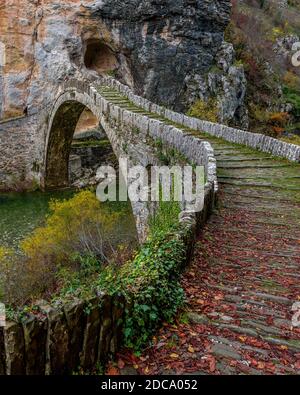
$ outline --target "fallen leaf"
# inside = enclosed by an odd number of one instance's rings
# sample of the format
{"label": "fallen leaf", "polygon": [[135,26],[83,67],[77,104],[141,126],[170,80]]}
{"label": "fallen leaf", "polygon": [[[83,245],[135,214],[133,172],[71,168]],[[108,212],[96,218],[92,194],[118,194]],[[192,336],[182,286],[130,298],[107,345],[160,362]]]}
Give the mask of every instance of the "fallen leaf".
{"label": "fallen leaf", "polygon": [[288,347],[284,345],[282,345],[279,347],[283,350],[288,350]]}
{"label": "fallen leaf", "polygon": [[107,375],[112,376],[114,376],[119,375],[119,371],[118,369],[114,367],[110,367],[107,371]]}
{"label": "fallen leaf", "polygon": [[209,368],[211,373],[215,372],[216,368],[216,361],[214,357],[212,355],[209,361]]}
{"label": "fallen leaf", "polygon": [[188,351],[191,353],[195,353],[195,352],[194,348],[190,345],[188,348]]}
{"label": "fallen leaf", "polygon": [[146,374],[149,374],[150,370],[147,366],[144,370],[145,375]]}
{"label": "fallen leaf", "polygon": [[220,301],[224,299],[225,298],[221,295],[217,295],[213,298],[217,301]]}
{"label": "fallen leaf", "polygon": [[259,361],[257,365],[257,368],[263,370],[265,367],[265,363],[260,361]]}

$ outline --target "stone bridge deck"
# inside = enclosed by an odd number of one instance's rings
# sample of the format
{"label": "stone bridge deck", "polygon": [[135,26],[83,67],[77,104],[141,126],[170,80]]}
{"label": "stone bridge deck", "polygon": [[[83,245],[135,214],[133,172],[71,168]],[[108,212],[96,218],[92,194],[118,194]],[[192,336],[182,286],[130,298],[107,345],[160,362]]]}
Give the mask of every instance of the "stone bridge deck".
{"label": "stone bridge deck", "polygon": [[[193,262],[183,277],[182,283],[187,295],[188,312],[178,316],[177,325],[166,325],[161,331],[152,348],[139,358],[126,354],[121,357],[127,361],[129,369],[140,373],[159,374],[165,373],[234,374],[300,374],[300,328],[292,327],[292,308],[295,302],[300,302],[300,165],[213,137],[180,127],[188,132],[197,134],[212,144],[217,159],[219,183],[221,187],[219,205],[203,232],[199,237]],[[101,94],[111,101],[134,112],[144,113],[153,118],[161,118],[133,105],[126,99],[110,88],[101,88]]]}
{"label": "stone bridge deck", "polygon": [[300,301],[300,166],[283,160],[274,159],[267,155],[219,141],[211,141],[218,161],[218,176],[221,189],[219,208],[213,216],[199,239],[193,263],[183,279],[191,309],[189,316],[191,321],[190,328],[199,329],[201,333],[195,344],[204,354],[213,357],[208,359],[212,371],[225,374],[252,373],[300,373],[300,328],[292,327],[292,307],[295,302]]}

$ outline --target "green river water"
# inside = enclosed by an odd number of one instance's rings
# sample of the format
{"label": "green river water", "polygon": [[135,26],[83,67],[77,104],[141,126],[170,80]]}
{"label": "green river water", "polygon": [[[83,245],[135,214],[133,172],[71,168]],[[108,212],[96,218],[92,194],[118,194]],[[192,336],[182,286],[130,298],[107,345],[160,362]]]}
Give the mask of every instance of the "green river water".
{"label": "green river water", "polygon": [[[49,192],[15,193],[0,194],[0,245],[4,245],[17,248],[21,240],[33,231],[35,228],[44,224],[46,215],[49,213],[49,200],[54,199],[62,200],[73,197],[74,191],[68,190],[63,191]],[[125,242],[136,243],[136,232],[134,219],[131,210],[130,203],[105,203],[105,210],[110,210],[113,212],[120,212],[123,214],[120,219],[116,231],[120,237]]]}

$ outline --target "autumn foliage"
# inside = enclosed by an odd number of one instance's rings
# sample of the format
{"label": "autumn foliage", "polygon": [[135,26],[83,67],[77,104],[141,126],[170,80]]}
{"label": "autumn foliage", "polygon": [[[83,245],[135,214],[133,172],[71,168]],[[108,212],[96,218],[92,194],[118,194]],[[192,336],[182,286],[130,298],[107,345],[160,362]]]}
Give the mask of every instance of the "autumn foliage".
{"label": "autumn foliage", "polygon": [[113,252],[110,241],[111,233],[119,215],[115,213],[109,213],[101,209],[101,205],[92,191],[82,191],[69,200],[59,201],[51,201],[50,206],[50,213],[44,226],[36,229],[33,233],[22,242],[18,252],[4,247],[0,247],[0,283],[2,291],[1,299],[9,304],[18,305],[24,304],[33,298],[41,296],[56,290],[57,284],[61,282],[58,272],[64,268],[75,272],[81,269],[81,265],[92,257],[100,266],[108,262]]}

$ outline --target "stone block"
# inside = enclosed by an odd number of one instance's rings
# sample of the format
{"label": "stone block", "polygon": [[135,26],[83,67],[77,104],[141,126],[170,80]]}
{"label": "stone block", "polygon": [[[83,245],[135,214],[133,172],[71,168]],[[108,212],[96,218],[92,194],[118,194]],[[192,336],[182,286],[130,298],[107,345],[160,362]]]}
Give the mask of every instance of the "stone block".
{"label": "stone block", "polygon": [[67,321],[63,311],[59,309],[51,309],[48,314],[48,349],[50,364],[50,374],[55,375],[62,375],[70,373],[69,368],[70,349],[69,348],[69,335]]}
{"label": "stone block", "polygon": [[0,327],[0,376],[6,374],[6,365],[5,350],[4,333],[4,328],[2,327]]}
{"label": "stone block", "polygon": [[98,352],[100,332],[101,319],[100,308],[100,301],[98,297],[96,297],[86,302],[89,312],[86,317],[86,325],[84,331],[83,347],[81,355],[81,365],[83,369],[88,370],[92,368],[96,365],[98,356]]}
{"label": "stone block", "polygon": [[112,322],[113,324],[112,315],[112,301],[110,296],[104,295],[101,299],[100,313],[101,315],[101,323],[99,340],[98,351],[98,359],[97,357],[98,362],[104,363],[107,359],[110,349],[110,345],[113,333],[112,332]]}
{"label": "stone block", "polygon": [[25,360],[25,343],[23,329],[22,324],[15,322],[8,322],[5,328],[6,347],[7,369],[7,375],[23,375],[26,373]]}
{"label": "stone block", "polygon": [[45,375],[46,351],[47,332],[48,322],[46,318],[38,318],[30,314],[23,323],[25,346],[26,373],[26,375]]}
{"label": "stone block", "polygon": [[112,329],[113,333],[111,341],[110,350],[112,354],[115,354],[118,350],[121,344],[122,340],[122,330],[125,311],[125,298],[121,295],[114,297],[112,301]]}
{"label": "stone block", "polygon": [[69,355],[67,364],[69,372],[77,371],[80,366],[80,357],[83,349],[84,339],[84,335],[87,319],[85,312],[86,303],[77,300],[72,303],[68,304],[64,306],[64,312],[67,324],[69,344],[68,345]]}

